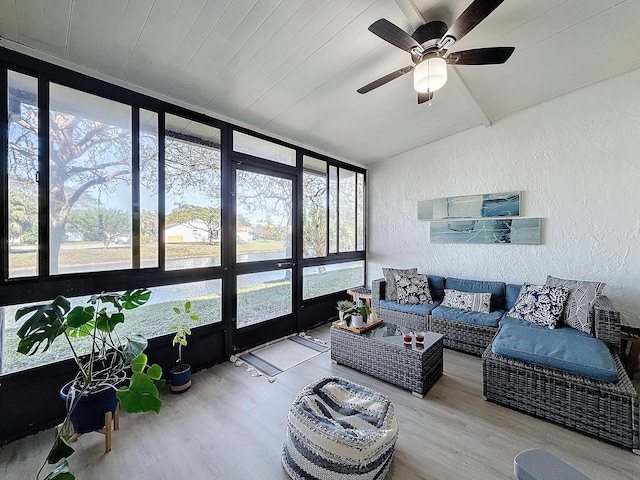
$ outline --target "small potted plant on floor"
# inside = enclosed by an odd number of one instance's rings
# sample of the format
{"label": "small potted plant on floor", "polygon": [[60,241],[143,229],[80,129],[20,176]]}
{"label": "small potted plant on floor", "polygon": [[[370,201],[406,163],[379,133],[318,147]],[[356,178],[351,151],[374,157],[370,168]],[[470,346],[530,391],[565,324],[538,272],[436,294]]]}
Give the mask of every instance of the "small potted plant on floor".
{"label": "small potted plant on floor", "polygon": [[118,293],[105,293],[91,296],[86,305],[79,305],[72,308],[69,300],[63,296],[56,297],[51,303],[20,308],[16,313],[15,319],[22,324],[18,332],[19,339],[18,352],[29,356],[46,351],[57,338],[63,337],[78,370],[76,377],[61,389],[60,395],[67,403],[67,414],[59,428],[48,456],[37,474],[37,479],[47,463],[55,466],[44,480],[72,480],[76,478],[69,472],[68,457],[75,451],[69,444],[81,434],[103,429],[110,431],[110,425],[105,424],[109,412],[115,415],[119,404],[122,410],[133,413],[149,411],[159,412],[162,404],[156,383],[162,378],[162,369],[157,365],[147,366],[147,357],[143,352],[147,345],[146,339],[139,335],[120,338],[117,327],[125,322],[125,312],[146,304],[152,292],[144,288]]}
{"label": "small potted plant on floor", "polygon": [[182,307],[172,307],[176,317],[176,322],[169,327],[175,333],[172,344],[178,346],[178,357],[176,361],[176,365],[170,369],[170,388],[172,393],[184,393],[191,387],[191,365],[182,361],[182,347],[187,346],[187,337],[191,334],[190,323],[199,321],[200,317],[191,310],[191,301],[186,301]]}
{"label": "small potted plant on floor", "polygon": [[356,306],[353,302],[346,300],[341,300],[337,302],[336,307],[338,311],[339,320],[344,322],[349,327],[351,320],[351,316],[354,311]]}

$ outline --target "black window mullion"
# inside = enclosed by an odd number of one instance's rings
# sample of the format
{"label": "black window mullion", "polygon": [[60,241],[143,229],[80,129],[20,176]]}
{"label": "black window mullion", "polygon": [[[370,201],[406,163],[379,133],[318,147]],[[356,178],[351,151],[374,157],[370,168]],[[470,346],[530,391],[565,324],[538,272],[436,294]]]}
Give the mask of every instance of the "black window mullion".
{"label": "black window mullion", "polygon": [[51,275],[50,268],[50,251],[49,247],[50,227],[50,219],[49,196],[50,190],[49,181],[50,177],[49,172],[50,142],[49,143],[50,117],[49,113],[50,107],[50,96],[49,81],[46,77],[40,76],[38,83],[38,140],[39,144],[38,167],[38,215],[39,219],[38,224],[38,276],[47,278]]}
{"label": "black window mullion", "polygon": [[[0,259],[2,259],[2,269],[3,281],[9,278],[9,264],[8,260],[9,250],[9,245],[8,241],[9,237],[8,219],[9,215],[8,182],[8,73],[6,68],[0,69],[0,89],[2,93],[0,97],[0,146],[2,153],[2,163],[0,166],[0,206],[1,216],[4,220],[0,228],[3,236],[2,238],[8,240],[0,242]],[[2,334],[0,330],[0,343],[2,340]],[[2,356],[0,353],[0,363]],[[2,322],[0,329],[4,323]]]}
{"label": "black window mullion", "polygon": [[326,211],[325,220],[326,225],[325,238],[325,257],[330,254],[330,189],[330,164],[325,161],[325,213]]}
{"label": "black window mullion", "polygon": [[221,219],[222,229],[220,237],[221,243],[221,264],[223,272],[222,279],[222,320],[225,326],[225,358],[229,357],[233,351],[233,331],[236,326],[237,309],[236,300],[237,295],[234,269],[236,253],[235,203],[233,197],[235,190],[235,181],[234,170],[232,166],[233,148],[233,129],[224,126],[221,130]]}
{"label": "black window mullion", "polygon": [[139,149],[140,127],[140,112],[138,107],[133,107],[132,110],[132,168],[132,230],[131,234],[132,242],[132,266],[135,270],[140,268],[140,225],[141,219],[140,196],[140,153]]}
{"label": "black window mullion", "polygon": [[166,124],[165,120],[166,112],[159,112],[158,117],[158,206],[158,266],[161,271],[165,271],[165,238],[164,234],[165,230],[165,177],[166,173],[165,164],[165,132]]}
{"label": "black window mullion", "polygon": [[340,243],[339,245],[340,239],[340,203],[341,195],[340,180],[340,176],[341,168],[336,168],[336,233],[335,231],[336,239],[335,237],[336,245],[336,254],[341,254]]}

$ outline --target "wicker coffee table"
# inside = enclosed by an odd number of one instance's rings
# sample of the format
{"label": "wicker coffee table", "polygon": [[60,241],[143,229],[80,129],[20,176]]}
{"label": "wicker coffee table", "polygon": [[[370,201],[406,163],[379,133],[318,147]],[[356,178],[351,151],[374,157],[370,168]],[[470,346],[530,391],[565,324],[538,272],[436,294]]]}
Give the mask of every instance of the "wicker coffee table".
{"label": "wicker coffee table", "polygon": [[415,396],[422,397],[443,373],[443,335],[431,332],[419,332],[424,334],[424,347],[416,346],[415,335],[409,347],[403,344],[403,334],[409,331],[386,322],[364,333],[359,334],[340,328],[331,326],[331,358],[333,362],[344,365],[411,391]]}

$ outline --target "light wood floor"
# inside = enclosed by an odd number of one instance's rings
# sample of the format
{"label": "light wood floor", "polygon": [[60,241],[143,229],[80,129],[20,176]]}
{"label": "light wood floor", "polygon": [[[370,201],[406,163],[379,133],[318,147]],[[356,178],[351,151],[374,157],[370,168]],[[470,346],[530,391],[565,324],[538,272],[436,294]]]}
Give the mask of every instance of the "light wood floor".
{"label": "light wood floor", "polygon": [[[192,389],[183,395],[165,395],[161,414],[121,415],[121,429],[114,433],[112,453],[103,454],[104,442],[102,435],[95,433],[84,435],[76,444],[76,452],[69,460],[78,480],[133,478],[137,480],[216,480],[289,479],[280,464],[280,451],[288,408],[296,393],[307,384],[323,376],[336,374],[388,394],[395,406],[400,430],[394,459],[387,479],[513,479],[513,458],[521,451],[532,448],[545,448],[593,479],[640,479],[640,456],[483,400],[481,359],[445,349],[444,374],[423,399],[416,398],[408,392],[343,366],[331,364],[329,352],[320,355],[279,375],[273,384],[264,377],[252,377],[247,371],[228,362],[195,374]],[[46,431],[0,448],[0,478],[11,480],[33,478],[50,445],[53,431]],[[308,332],[315,337],[330,340],[327,326]]]}

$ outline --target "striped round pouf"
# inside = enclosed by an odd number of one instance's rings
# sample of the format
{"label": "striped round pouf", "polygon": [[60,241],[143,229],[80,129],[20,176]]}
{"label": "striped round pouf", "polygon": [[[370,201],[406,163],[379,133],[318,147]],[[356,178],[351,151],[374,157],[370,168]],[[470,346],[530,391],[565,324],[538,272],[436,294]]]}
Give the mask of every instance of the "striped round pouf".
{"label": "striped round pouf", "polygon": [[286,435],[282,450],[282,464],[292,479],[319,480],[384,479],[389,469],[398,433],[398,429],[393,406],[388,397],[371,389],[338,377],[327,377],[309,385],[300,392],[291,406],[288,414]]}

